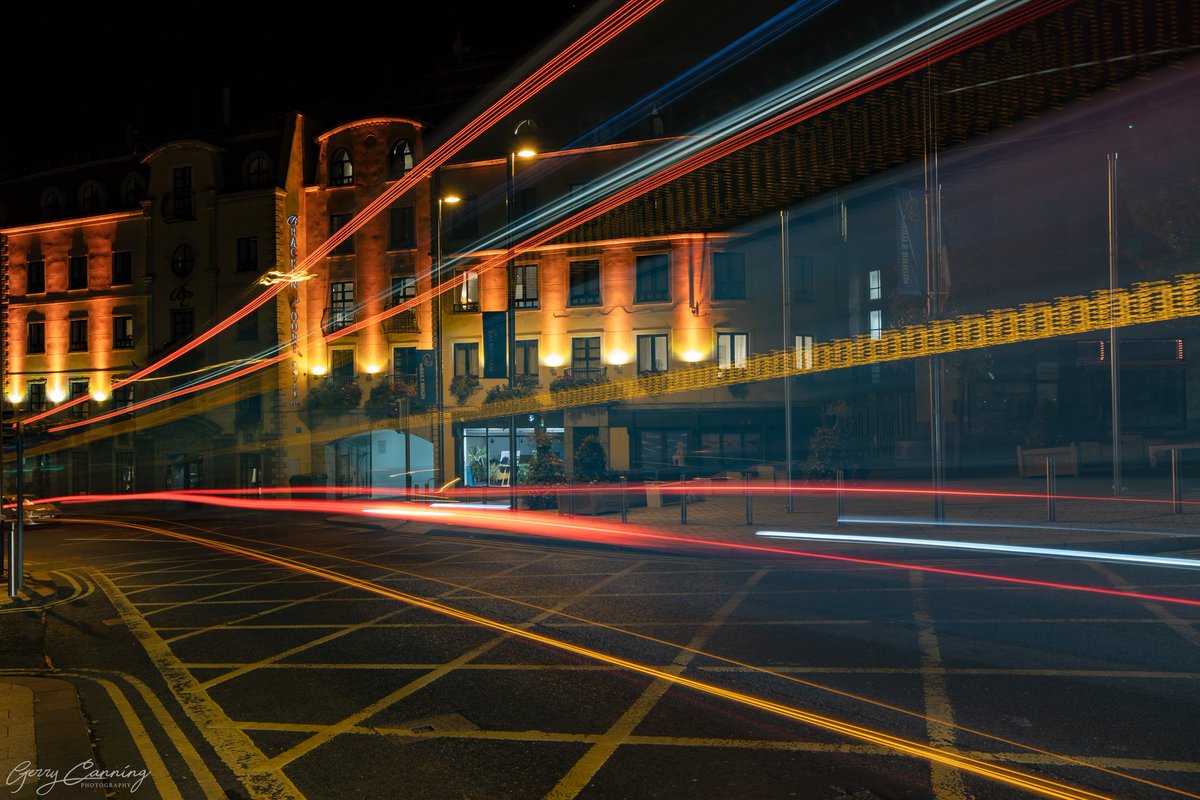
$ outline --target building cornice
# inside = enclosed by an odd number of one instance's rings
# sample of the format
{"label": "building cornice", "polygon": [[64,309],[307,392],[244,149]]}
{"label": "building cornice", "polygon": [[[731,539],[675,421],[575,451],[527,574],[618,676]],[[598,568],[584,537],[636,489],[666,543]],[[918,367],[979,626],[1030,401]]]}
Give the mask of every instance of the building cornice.
{"label": "building cornice", "polygon": [[398,123],[411,126],[421,131],[425,126],[424,124],[407,118],[395,117],[374,117],[348,122],[316,136],[314,140],[318,143],[322,143],[332,136],[350,129]]}
{"label": "building cornice", "polygon": [[143,215],[142,209],[137,209],[94,216],[51,221],[16,227],[0,229],[0,234],[11,236],[34,234],[66,229],[142,219]]}

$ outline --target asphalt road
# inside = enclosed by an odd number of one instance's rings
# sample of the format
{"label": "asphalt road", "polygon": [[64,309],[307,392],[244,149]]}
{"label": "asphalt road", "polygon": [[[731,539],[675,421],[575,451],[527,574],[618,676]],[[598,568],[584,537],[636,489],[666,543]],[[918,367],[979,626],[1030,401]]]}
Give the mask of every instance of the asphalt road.
{"label": "asphalt road", "polygon": [[[25,548],[31,567],[56,575],[62,596],[39,611],[0,612],[5,641],[0,672],[56,675],[77,684],[102,764],[145,766],[153,776],[133,797],[472,798],[1021,798],[1039,795],[1022,780],[1054,781],[1109,797],[1158,799],[1200,792],[1200,607],[868,565],[776,559],[765,562],[563,546],[451,530],[399,533],[305,517],[238,513],[222,520],[208,511],[203,518],[139,519],[137,524],[247,549],[237,553],[106,521],[31,531]],[[1200,572],[994,557],[928,561],[927,566],[1200,599]],[[1015,772],[999,780],[986,774],[998,766]],[[968,762],[936,763],[945,754]]]}

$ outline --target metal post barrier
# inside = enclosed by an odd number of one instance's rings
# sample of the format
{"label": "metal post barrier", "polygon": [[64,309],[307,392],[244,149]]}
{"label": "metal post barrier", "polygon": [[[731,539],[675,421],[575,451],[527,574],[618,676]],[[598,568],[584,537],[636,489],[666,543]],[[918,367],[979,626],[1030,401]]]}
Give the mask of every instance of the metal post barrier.
{"label": "metal post barrier", "polygon": [[1170,452],[1171,458],[1171,470],[1173,514],[1183,514],[1182,489],[1182,476],[1180,458],[1180,451],[1176,448],[1171,448]]}
{"label": "metal post barrier", "polygon": [[569,480],[567,485],[568,489],[568,516],[573,517],[575,514],[575,494],[573,490],[573,482]]}
{"label": "metal post barrier", "polygon": [[753,493],[750,491],[748,486],[745,486],[745,493],[746,517],[746,525],[753,525]]}
{"label": "metal post barrier", "polygon": [[844,471],[840,468],[836,470],[836,485],[837,507],[837,526],[843,525],[844,509]]}
{"label": "metal post barrier", "polygon": [[1047,521],[1056,521],[1056,460],[1054,456],[1050,455],[1046,457],[1046,497]]}
{"label": "metal post barrier", "polygon": [[680,496],[680,518],[681,524],[686,525],[687,523],[687,491],[686,487],[687,479],[686,472],[681,477],[680,485],[682,490]]}
{"label": "metal post barrier", "polygon": [[621,476],[620,479],[621,505],[621,522],[626,524],[628,507],[627,498],[627,480],[625,476]]}

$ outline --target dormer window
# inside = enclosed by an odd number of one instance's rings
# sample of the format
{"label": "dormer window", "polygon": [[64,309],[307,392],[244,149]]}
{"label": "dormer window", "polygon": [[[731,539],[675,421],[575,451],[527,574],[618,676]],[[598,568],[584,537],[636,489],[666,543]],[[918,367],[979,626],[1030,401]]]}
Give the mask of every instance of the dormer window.
{"label": "dormer window", "polygon": [[399,139],[392,146],[389,159],[389,179],[396,180],[414,168],[414,159],[411,144],[408,139]]}
{"label": "dormer window", "polygon": [[352,185],[354,181],[353,166],[348,148],[343,147],[334,152],[330,166],[330,186],[343,186]]}

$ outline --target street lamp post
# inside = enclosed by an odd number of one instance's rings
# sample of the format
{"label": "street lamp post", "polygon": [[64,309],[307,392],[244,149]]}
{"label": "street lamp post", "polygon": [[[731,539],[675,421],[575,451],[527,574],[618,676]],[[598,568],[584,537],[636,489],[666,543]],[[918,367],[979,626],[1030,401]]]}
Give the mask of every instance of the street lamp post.
{"label": "street lamp post", "polygon": [[[508,381],[511,400],[516,386],[516,312],[514,237],[515,207],[515,167],[517,158],[528,159],[538,155],[534,138],[538,127],[533,120],[525,119],[518,123],[513,131],[507,160],[506,189],[506,206],[507,218],[506,239],[508,280],[507,337]],[[512,413],[509,422],[509,467],[508,472],[510,511],[517,511],[517,480],[519,469],[517,449],[516,414]]]}
{"label": "street lamp post", "polygon": [[444,204],[456,204],[461,200],[458,196],[451,194],[438,197],[437,204],[435,268],[431,279],[433,304],[432,314],[433,342],[435,353],[435,393],[437,406],[436,419],[435,483],[439,491],[444,484],[444,426],[443,381],[443,350],[441,338],[441,294],[436,291],[442,281],[443,254],[442,247],[442,225]]}

